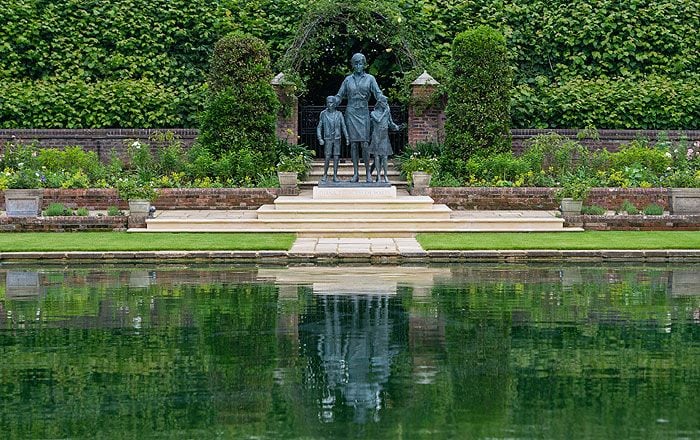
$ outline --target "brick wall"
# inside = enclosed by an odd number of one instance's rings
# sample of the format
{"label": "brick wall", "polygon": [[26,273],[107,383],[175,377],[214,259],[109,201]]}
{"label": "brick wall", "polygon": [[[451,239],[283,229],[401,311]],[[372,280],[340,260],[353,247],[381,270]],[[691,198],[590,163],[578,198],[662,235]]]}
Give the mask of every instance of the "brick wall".
{"label": "brick wall", "polygon": [[[275,198],[284,192],[278,188],[267,189],[261,188],[165,188],[159,190],[159,196],[153,204],[159,209],[256,209],[262,205],[273,203]],[[43,189],[42,210],[52,203],[60,203],[71,208],[77,208],[84,207],[90,210],[105,210],[111,206],[116,206],[121,209],[128,209],[128,203],[120,199],[115,189]],[[0,209],[5,210],[4,192],[0,190]]]}
{"label": "brick wall", "polygon": [[[556,188],[533,188],[529,187],[517,188],[471,187],[430,187],[426,193],[438,203],[445,204],[455,210],[557,210],[559,205],[556,199]],[[669,209],[669,190],[664,188],[593,188],[585,202],[586,206],[594,204],[612,210],[619,208],[624,200],[628,200],[640,209],[654,202],[667,210]]]}
{"label": "brick wall", "polygon": [[62,216],[38,218],[32,217],[6,217],[2,216],[0,219],[0,231],[7,232],[40,232],[105,231],[125,230],[127,225],[127,216]]}
{"label": "brick wall", "polygon": [[9,141],[36,142],[43,147],[82,146],[85,150],[96,152],[102,161],[108,161],[113,151],[120,157],[126,157],[126,146],[130,141],[137,140],[150,144],[153,148],[157,148],[157,144],[149,139],[156,133],[170,131],[180,138],[186,148],[190,148],[199,131],[195,129],[1,129],[0,134],[0,146]]}
{"label": "brick wall", "polygon": [[633,215],[618,215],[616,216],[574,216],[565,218],[565,226],[570,227],[581,227],[587,230],[600,230],[604,231],[615,230],[690,230],[695,231],[700,230],[700,215],[673,215],[655,216]]}
{"label": "brick wall", "polygon": [[[136,139],[148,143],[155,149],[159,146],[149,139],[157,132],[171,131],[180,138],[185,148],[190,148],[199,131],[195,129],[29,129],[2,129],[0,133],[0,146],[13,139],[28,142],[36,141],[42,147],[60,147],[78,145],[89,151],[95,151],[103,161],[107,161],[113,151],[121,157],[125,157],[127,143]],[[587,138],[580,141],[591,149],[607,148],[612,151],[617,150],[621,144],[626,143],[638,138],[646,138],[653,142],[664,136],[676,140],[683,136],[687,137],[690,142],[700,141],[700,130],[676,131],[636,130],[598,130],[599,140]],[[409,144],[414,146],[417,142],[444,141],[444,126],[445,118],[444,111],[438,107],[430,107],[424,110],[409,107],[409,121],[408,128]],[[568,129],[511,129],[513,150],[517,155],[522,152],[524,143],[529,139],[540,134],[553,132],[575,139],[580,130]],[[298,111],[288,116],[280,115],[277,126],[277,136],[295,144],[297,136]]]}

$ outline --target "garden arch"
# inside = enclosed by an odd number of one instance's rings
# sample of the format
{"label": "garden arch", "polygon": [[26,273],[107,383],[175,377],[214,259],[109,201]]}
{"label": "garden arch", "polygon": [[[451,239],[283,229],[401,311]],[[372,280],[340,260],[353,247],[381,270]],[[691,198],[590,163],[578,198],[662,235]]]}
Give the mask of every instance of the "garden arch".
{"label": "garden arch", "polygon": [[[404,105],[408,100],[408,85],[420,72],[422,55],[416,36],[400,12],[391,2],[372,0],[358,0],[360,1],[321,2],[310,12],[300,26],[293,41],[278,64],[278,69],[285,73],[285,79],[294,83],[296,92],[301,104],[298,117],[298,132],[301,142],[316,148],[320,154],[315,137],[315,126],[326,96],[335,94],[344,78],[350,71],[349,61],[353,53],[361,52],[366,55],[369,64],[367,71],[375,76],[380,86],[392,101],[392,113],[397,123],[406,122],[406,110]],[[406,132],[394,135],[392,143],[399,152],[406,143]]]}

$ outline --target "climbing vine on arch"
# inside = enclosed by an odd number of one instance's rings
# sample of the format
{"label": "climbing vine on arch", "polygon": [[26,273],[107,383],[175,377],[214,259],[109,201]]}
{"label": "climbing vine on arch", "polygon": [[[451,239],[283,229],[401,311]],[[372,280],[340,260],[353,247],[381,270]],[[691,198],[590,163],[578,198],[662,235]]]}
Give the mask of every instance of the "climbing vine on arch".
{"label": "climbing vine on arch", "polygon": [[376,76],[380,85],[391,98],[406,102],[408,98],[408,84],[433,63],[400,11],[393,2],[378,0],[333,1],[321,0],[311,8],[297,30],[295,37],[278,64],[278,68],[285,73],[285,77],[297,84],[297,94],[304,94],[311,84],[322,84],[321,77],[339,86],[342,79],[349,71],[349,59],[354,52],[365,53],[369,63],[368,72]]}

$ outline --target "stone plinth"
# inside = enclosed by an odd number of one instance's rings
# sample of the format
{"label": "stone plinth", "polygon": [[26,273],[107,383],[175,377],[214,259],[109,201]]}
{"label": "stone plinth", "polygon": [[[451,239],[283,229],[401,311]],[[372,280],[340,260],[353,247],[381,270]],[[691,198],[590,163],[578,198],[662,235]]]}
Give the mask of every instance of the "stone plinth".
{"label": "stone plinth", "polygon": [[356,200],[379,199],[395,199],[397,196],[397,190],[395,186],[384,187],[378,186],[369,186],[365,187],[313,187],[313,199],[349,199]]}
{"label": "stone plinth", "polygon": [[408,141],[409,145],[414,146],[418,143],[425,142],[440,142],[444,139],[445,107],[443,100],[436,100],[433,94],[437,93],[437,86],[440,84],[425,71],[424,73],[411,83],[411,104],[408,109]]}

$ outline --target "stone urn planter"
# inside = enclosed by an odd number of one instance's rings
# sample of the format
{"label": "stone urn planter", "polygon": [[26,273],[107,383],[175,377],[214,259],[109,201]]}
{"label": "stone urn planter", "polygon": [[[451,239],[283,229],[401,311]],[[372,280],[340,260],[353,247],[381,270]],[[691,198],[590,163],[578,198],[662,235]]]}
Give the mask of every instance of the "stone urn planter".
{"label": "stone urn planter", "polygon": [[132,199],[128,200],[130,215],[141,215],[148,216],[150,207],[150,201],[145,199]]}
{"label": "stone urn planter", "polygon": [[7,189],[4,194],[5,196],[5,206],[7,216],[16,217],[37,217],[40,213],[41,204],[43,196],[43,189]]}
{"label": "stone urn planter", "polygon": [[432,175],[428,173],[420,171],[415,171],[412,173],[412,177],[413,189],[416,191],[424,191],[429,188]]}
{"label": "stone urn planter", "polygon": [[580,215],[581,213],[583,201],[581,200],[577,200],[570,198],[562,198],[560,204],[560,208],[563,216],[573,216]]}
{"label": "stone urn planter", "polygon": [[670,190],[671,196],[671,212],[675,215],[696,215],[700,214],[700,188],[673,188]]}
{"label": "stone urn planter", "polygon": [[297,187],[298,181],[298,172],[293,172],[279,171],[277,172],[280,185],[281,189],[293,189]]}

